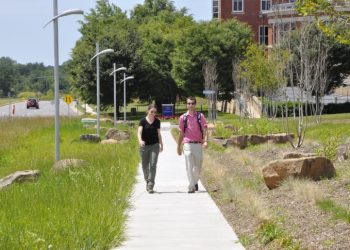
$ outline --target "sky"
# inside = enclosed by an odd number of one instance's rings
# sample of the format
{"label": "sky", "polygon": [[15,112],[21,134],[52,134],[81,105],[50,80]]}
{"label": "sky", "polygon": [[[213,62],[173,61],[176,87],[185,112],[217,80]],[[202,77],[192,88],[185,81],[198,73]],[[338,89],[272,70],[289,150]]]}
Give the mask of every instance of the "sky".
{"label": "sky", "polygon": [[[53,0],[0,0],[0,57],[8,57],[20,64],[33,63],[44,63],[44,65],[54,65],[53,30],[53,25],[50,24],[44,28],[43,27],[53,16]],[[83,20],[83,17],[78,15],[72,15],[63,17],[59,19],[59,60],[60,64],[70,59],[70,53],[76,42],[81,37],[78,20]],[[212,15],[211,5],[213,0],[173,0],[173,2],[178,9],[184,7],[188,8],[188,13],[192,15],[196,21],[205,20],[210,20]],[[91,8],[95,8],[96,0],[58,0],[58,13],[70,9],[82,9],[85,13],[89,13]],[[129,14],[135,5],[145,2],[142,0],[110,0],[109,2],[116,5]]]}

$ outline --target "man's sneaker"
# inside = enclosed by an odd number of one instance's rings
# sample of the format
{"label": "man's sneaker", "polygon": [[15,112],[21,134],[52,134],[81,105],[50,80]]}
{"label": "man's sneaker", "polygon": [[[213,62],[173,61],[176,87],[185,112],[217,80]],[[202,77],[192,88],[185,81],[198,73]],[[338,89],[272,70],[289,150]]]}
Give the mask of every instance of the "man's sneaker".
{"label": "man's sneaker", "polygon": [[188,193],[195,193],[195,189],[190,189],[189,188]]}
{"label": "man's sneaker", "polygon": [[198,191],[198,183],[196,183],[195,186],[195,191]]}

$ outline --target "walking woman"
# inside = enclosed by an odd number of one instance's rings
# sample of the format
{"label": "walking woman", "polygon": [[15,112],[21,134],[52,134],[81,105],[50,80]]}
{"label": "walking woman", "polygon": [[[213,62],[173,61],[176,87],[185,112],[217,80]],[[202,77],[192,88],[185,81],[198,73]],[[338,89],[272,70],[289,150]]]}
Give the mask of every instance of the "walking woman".
{"label": "walking woman", "polygon": [[156,169],[157,167],[158,155],[163,149],[163,144],[161,135],[160,130],[160,120],[155,117],[157,110],[156,106],[153,103],[148,106],[147,116],[140,120],[138,130],[138,138],[140,149],[141,158],[144,177],[146,184],[146,190],[150,193],[154,193],[153,188],[155,184]]}

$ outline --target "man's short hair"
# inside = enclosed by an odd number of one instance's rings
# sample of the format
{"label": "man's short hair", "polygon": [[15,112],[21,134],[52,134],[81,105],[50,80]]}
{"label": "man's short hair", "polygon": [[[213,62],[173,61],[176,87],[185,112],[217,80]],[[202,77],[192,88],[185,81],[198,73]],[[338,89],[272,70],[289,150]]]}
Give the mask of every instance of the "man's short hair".
{"label": "man's short hair", "polygon": [[196,104],[196,98],[192,96],[188,97],[187,96],[187,100],[191,100],[192,101]]}

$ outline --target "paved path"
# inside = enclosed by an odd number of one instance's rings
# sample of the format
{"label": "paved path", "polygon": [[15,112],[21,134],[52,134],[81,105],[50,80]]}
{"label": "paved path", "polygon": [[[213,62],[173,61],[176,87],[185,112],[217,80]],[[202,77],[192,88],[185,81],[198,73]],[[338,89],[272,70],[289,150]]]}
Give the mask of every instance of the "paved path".
{"label": "paved path", "polygon": [[185,162],[184,157],[176,155],[176,144],[170,133],[170,124],[162,123],[162,135],[165,149],[159,156],[155,189],[156,193],[152,194],[148,194],[145,189],[145,183],[142,176],[140,167],[137,179],[137,183],[132,197],[133,207],[129,212],[129,219],[127,223],[126,241],[122,247],[115,248],[119,250],[190,250],[221,250],[244,249],[238,241],[237,237],[209,195],[205,190],[201,183],[199,183],[199,191],[194,194],[187,194],[187,187],[188,183],[185,168]]}

